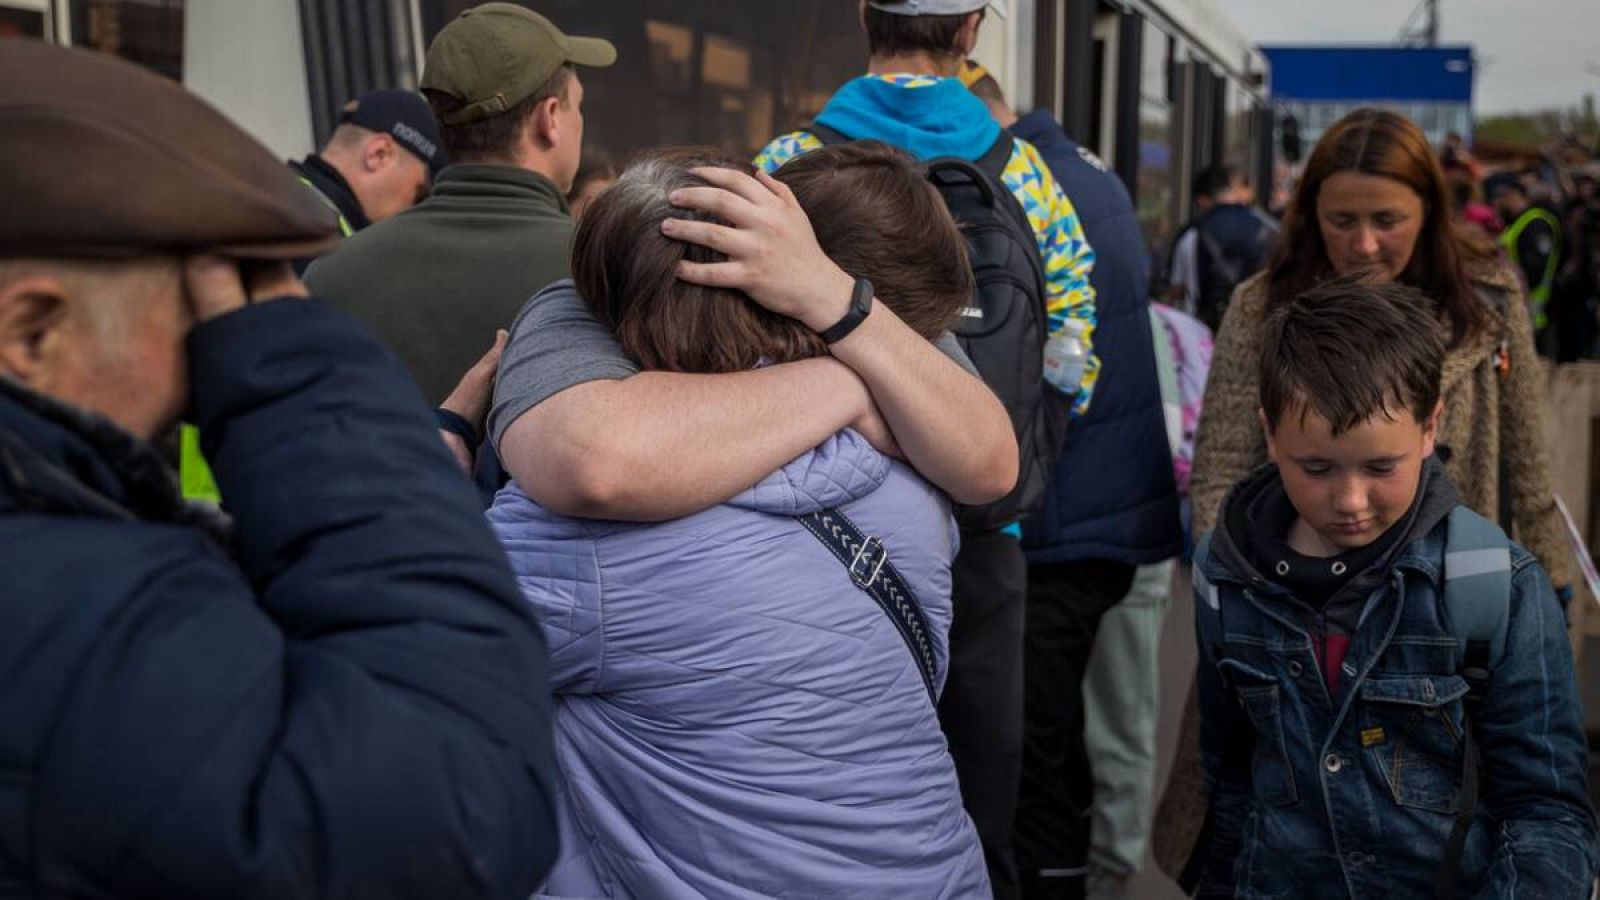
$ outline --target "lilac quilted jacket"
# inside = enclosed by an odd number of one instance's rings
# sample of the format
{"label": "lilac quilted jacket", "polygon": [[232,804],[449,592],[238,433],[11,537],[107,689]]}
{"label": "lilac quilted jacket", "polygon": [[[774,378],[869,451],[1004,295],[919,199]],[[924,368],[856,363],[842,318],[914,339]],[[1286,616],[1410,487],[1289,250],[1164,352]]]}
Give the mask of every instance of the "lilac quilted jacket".
{"label": "lilac quilted jacket", "polygon": [[856,433],[846,430],[721,506],[679,520],[648,525],[568,519],[543,510],[512,484],[500,493],[488,516],[549,639],[557,703],[556,741],[564,777],[562,857],[543,890],[546,897],[988,897],[989,889],[978,839],[962,807],[953,764],[913,658],[885,612],[851,582],[843,565],[793,517],[827,507],[841,508],[866,533],[880,537],[923,608],[936,642],[940,686],[947,662],[952,560],[958,540],[945,498],[910,469],[877,453]]}

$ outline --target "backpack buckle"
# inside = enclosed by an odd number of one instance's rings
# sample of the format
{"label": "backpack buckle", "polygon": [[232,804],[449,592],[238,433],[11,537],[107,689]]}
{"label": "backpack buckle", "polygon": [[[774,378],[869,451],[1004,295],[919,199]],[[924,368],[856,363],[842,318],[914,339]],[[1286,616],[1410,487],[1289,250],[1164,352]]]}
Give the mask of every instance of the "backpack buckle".
{"label": "backpack buckle", "polygon": [[849,574],[853,582],[863,589],[868,589],[875,583],[888,557],[887,548],[877,536],[868,536],[857,550],[849,566]]}

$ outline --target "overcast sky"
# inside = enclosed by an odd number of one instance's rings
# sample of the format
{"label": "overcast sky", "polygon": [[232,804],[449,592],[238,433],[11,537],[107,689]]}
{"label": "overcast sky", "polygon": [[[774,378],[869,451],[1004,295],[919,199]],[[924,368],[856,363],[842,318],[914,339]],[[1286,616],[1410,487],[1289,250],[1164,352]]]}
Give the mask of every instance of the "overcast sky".
{"label": "overcast sky", "polygon": [[[1473,45],[1477,63],[1476,110],[1479,115],[1576,105],[1586,91],[1600,95],[1600,0],[1440,0],[1441,42]],[[1416,0],[1217,0],[1248,38],[1258,43],[1391,42],[1416,5]]]}

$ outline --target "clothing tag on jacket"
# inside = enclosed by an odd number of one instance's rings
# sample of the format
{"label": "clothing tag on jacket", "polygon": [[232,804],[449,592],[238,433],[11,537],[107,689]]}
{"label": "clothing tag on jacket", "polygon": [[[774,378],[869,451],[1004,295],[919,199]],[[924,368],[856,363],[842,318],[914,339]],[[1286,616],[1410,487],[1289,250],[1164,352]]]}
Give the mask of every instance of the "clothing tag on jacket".
{"label": "clothing tag on jacket", "polygon": [[1361,743],[1364,748],[1380,745],[1384,743],[1386,739],[1386,735],[1383,727],[1375,727],[1363,730],[1360,734]]}

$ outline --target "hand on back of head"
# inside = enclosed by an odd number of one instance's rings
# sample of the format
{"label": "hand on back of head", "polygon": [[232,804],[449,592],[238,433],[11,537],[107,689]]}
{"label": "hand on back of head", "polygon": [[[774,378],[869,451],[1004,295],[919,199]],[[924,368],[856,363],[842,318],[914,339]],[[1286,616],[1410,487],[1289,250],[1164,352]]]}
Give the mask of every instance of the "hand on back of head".
{"label": "hand on back of head", "polygon": [[734,170],[705,167],[693,170],[710,185],[678,189],[669,198],[674,205],[716,216],[728,224],[671,218],[662,222],[662,230],[667,236],[701,245],[728,256],[725,262],[700,263],[685,261],[679,264],[677,276],[695,284],[741,290],[770,311],[799,320],[812,330],[824,330],[843,314],[853,280],[822,252],[805,212],[789,188],[761,171],[752,176]]}

